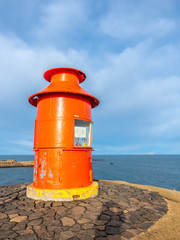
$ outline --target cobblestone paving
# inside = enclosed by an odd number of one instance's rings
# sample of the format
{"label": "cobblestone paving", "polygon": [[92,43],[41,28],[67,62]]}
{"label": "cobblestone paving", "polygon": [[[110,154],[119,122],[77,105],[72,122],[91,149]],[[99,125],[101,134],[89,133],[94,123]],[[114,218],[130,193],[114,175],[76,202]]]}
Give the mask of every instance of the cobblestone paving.
{"label": "cobblestone paving", "polygon": [[142,232],[145,231],[167,212],[167,205],[164,199],[156,193],[123,184],[119,184],[104,182],[100,182],[100,193],[96,198],[71,202],[46,202],[29,199],[26,196],[26,188],[27,184],[19,184],[0,187],[0,239],[34,240],[39,239],[66,239],[77,240],[106,239],[110,240],[129,239]]}

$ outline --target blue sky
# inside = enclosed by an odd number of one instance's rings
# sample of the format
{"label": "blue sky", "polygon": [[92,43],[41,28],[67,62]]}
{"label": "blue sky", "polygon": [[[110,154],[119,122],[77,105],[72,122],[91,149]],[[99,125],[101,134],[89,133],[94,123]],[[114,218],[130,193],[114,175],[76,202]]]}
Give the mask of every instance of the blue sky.
{"label": "blue sky", "polygon": [[0,95],[0,154],[32,154],[34,127],[34,122],[37,110],[27,102],[27,97],[49,85],[43,78],[44,71],[56,67],[71,67],[79,69],[86,73],[88,79],[80,85],[101,101],[100,105],[92,111],[93,121],[93,146],[97,153],[123,154],[142,153],[180,153],[180,69],[179,65],[180,59],[180,2],[175,0],[152,0],[148,1],[138,0],[90,0],[86,1],[82,0],[34,0],[0,1]]}

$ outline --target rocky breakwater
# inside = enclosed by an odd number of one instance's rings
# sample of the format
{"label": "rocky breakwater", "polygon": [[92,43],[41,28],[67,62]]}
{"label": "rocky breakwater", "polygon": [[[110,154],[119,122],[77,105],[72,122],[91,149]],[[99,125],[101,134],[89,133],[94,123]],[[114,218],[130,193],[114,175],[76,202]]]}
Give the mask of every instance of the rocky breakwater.
{"label": "rocky breakwater", "polygon": [[83,200],[78,200],[71,202],[58,202],[34,200],[26,197],[26,188],[27,184],[19,184],[0,187],[0,239],[34,240],[39,239],[58,239],[63,240],[67,239],[76,240],[90,240],[94,239],[101,240],[116,240],[121,239],[125,240],[138,236],[142,233],[145,232],[167,213],[168,209],[166,201],[163,197],[156,193],[148,190],[122,184],[100,181],[99,195],[95,198]]}
{"label": "rocky breakwater", "polygon": [[15,167],[33,167],[34,165],[34,161],[17,161],[13,159],[9,159],[11,160],[0,160],[0,168],[4,168]]}

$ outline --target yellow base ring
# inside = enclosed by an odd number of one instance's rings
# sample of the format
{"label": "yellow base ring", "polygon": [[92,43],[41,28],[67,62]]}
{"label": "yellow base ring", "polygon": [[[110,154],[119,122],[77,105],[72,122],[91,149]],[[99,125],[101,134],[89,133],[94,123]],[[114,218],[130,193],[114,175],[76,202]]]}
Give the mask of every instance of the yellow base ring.
{"label": "yellow base ring", "polygon": [[34,200],[53,201],[71,201],[83,199],[92,198],[98,195],[98,188],[99,186],[97,182],[93,182],[90,186],[78,188],[66,189],[56,189],[50,190],[52,189],[41,189],[33,187],[33,184],[28,185],[27,187],[26,196],[29,198],[36,199]]}

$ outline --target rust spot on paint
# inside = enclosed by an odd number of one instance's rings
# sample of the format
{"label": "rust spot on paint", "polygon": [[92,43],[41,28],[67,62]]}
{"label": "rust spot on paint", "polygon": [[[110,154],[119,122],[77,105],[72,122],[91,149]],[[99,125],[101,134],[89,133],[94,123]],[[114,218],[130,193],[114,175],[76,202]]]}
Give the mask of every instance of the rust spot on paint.
{"label": "rust spot on paint", "polygon": [[80,195],[73,195],[73,200],[77,200],[80,199]]}

